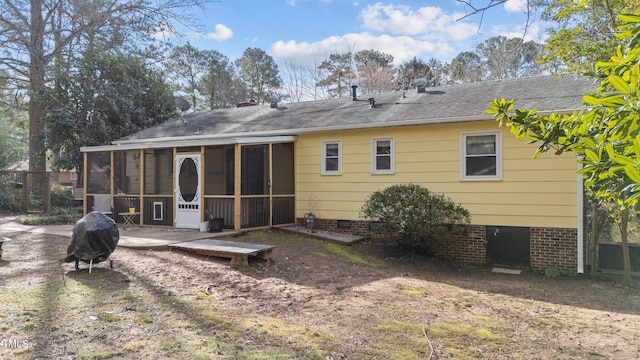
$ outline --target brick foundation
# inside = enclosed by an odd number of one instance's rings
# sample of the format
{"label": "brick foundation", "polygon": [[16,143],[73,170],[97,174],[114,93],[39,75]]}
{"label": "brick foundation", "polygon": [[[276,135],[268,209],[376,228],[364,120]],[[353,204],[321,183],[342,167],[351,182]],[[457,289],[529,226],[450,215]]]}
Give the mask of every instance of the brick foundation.
{"label": "brick foundation", "polygon": [[552,267],[557,268],[562,274],[573,275],[577,273],[577,229],[555,228],[547,228],[531,227],[531,243],[530,247],[531,267],[534,270],[539,270],[543,271],[547,268]]}
{"label": "brick foundation", "polygon": [[[565,275],[575,275],[577,267],[577,229],[565,228],[551,228],[531,227],[530,232],[530,268],[534,271],[543,272],[548,268],[555,268]],[[482,225],[468,225],[466,235],[454,237],[445,241],[431,243],[431,250],[434,255],[451,261],[472,264],[486,264],[486,227]],[[333,231],[365,236],[379,240],[388,236],[383,233],[371,229],[369,222],[359,220],[345,221],[340,221],[340,229],[338,225],[339,221],[334,219],[315,219],[315,229]],[[297,219],[299,226],[304,226],[304,219]],[[347,229],[346,225],[350,225]]]}

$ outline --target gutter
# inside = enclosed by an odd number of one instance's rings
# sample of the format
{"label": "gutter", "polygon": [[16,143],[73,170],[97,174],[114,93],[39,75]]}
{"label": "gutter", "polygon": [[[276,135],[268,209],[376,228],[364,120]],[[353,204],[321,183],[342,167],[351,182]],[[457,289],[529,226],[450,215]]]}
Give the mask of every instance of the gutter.
{"label": "gutter", "polygon": [[[578,274],[584,274],[584,186],[582,174],[578,173],[577,176],[577,234],[577,270],[576,268]],[[578,171],[582,169],[582,164],[578,161]],[[596,266],[593,263],[592,266]]]}
{"label": "gutter", "polygon": [[84,152],[119,151],[145,149],[154,149],[172,147],[207,146],[214,145],[246,144],[288,142],[292,142],[296,140],[296,136],[272,136],[268,137],[201,137],[192,139],[186,137],[174,138],[167,138],[171,141],[160,141],[138,140],[138,142],[119,144],[96,146],[81,147],[79,151]]}
{"label": "gutter", "polygon": [[[408,120],[374,123],[364,123],[348,125],[340,125],[292,129],[272,130],[249,132],[241,132],[221,134],[205,135],[193,135],[177,137],[166,137],[146,139],[116,140],[111,143],[114,145],[139,144],[164,143],[169,143],[173,144],[180,141],[201,141],[218,139],[262,137],[269,136],[292,136],[311,133],[353,130],[377,128],[400,126],[423,125],[477,121],[493,120],[493,118],[486,115],[469,116],[452,118],[451,117],[443,118]],[[547,111],[541,111],[537,114],[546,115],[553,113],[570,113],[577,110],[573,109],[565,109],[567,110]],[[80,151],[90,151],[87,146]],[[195,146],[195,142],[190,145]]]}

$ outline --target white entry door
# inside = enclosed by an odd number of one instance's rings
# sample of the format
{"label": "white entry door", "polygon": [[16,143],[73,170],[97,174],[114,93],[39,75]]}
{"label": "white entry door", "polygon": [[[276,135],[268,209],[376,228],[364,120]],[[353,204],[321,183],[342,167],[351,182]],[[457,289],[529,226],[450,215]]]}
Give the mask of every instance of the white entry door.
{"label": "white entry door", "polygon": [[185,228],[198,229],[201,217],[201,206],[200,201],[201,185],[200,181],[201,161],[201,154],[189,154],[187,155],[176,155],[176,162],[176,228]]}

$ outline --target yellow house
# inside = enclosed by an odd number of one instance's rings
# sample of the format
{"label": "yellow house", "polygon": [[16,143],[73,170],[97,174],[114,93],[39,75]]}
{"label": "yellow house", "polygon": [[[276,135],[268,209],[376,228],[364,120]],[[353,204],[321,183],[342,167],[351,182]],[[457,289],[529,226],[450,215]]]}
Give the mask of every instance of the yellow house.
{"label": "yellow house", "polygon": [[569,112],[582,107],[582,96],[593,90],[592,82],[585,78],[542,76],[393,92],[362,96],[354,89],[352,98],[246,107],[226,110],[193,113],[115,141],[110,145],[82,148],[85,155],[85,212],[99,199],[106,197],[114,210],[117,221],[122,221],[118,214],[135,207],[140,224],[195,228],[209,217],[221,219],[226,228],[243,229],[301,224],[307,212],[315,212],[317,226],[323,229],[363,234],[370,234],[367,224],[360,216],[360,207],[372,192],[398,183],[416,183],[449,197],[469,210],[473,217],[466,236],[433,245],[436,254],[458,261],[526,266],[540,271],[552,266],[565,273],[582,273],[584,266],[582,227],[582,182],[576,173],[577,163],[573,154],[547,155],[533,160],[535,146],[516,140],[506,128],[501,128],[485,111],[494,98],[515,98],[517,107],[536,108],[540,112]]}

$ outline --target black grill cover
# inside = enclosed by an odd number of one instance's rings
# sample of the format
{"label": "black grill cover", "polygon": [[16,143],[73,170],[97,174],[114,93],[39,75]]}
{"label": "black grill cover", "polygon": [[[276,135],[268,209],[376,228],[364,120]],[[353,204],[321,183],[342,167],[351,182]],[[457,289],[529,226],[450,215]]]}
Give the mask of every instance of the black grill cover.
{"label": "black grill cover", "polygon": [[115,249],[119,240],[119,233],[118,228],[113,219],[106,215],[96,211],[89,213],[78,221],[73,228],[72,238],[67,250],[67,257],[64,261],[71,262],[77,260],[96,263],[106,260]]}

